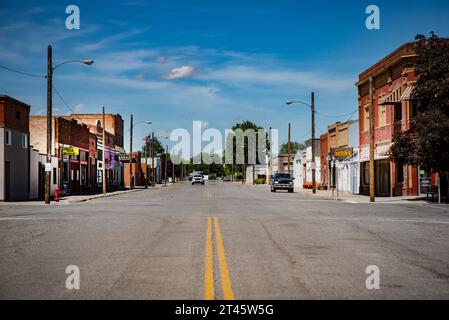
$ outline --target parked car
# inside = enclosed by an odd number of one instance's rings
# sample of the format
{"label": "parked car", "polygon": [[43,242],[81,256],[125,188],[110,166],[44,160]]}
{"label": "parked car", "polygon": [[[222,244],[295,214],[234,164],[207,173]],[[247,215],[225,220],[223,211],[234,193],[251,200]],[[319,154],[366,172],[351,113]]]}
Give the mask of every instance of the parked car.
{"label": "parked car", "polygon": [[293,182],[294,178],[292,178],[289,174],[285,173],[277,173],[273,176],[272,181],[271,188],[271,192],[275,192],[278,190],[288,190],[289,193],[293,193],[294,189]]}
{"label": "parked car", "polygon": [[192,185],[196,184],[200,184],[204,185],[204,179],[202,174],[195,174],[194,176],[193,174]]}

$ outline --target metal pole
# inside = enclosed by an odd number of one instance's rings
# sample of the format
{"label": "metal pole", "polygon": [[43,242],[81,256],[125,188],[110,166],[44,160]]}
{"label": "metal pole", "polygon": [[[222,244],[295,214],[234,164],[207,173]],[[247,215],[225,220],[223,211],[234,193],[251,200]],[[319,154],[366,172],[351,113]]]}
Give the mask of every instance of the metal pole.
{"label": "metal pole", "polygon": [[438,183],[438,203],[441,204],[441,189],[440,178],[440,174],[438,174],[438,181],[437,179]]}
{"label": "metal pole", "polygon": [[151,148],[152,166],[152,187],[155,187],[155,174],[154,157],[154,132],[152,132],[151,144]]}
{"label": "metal pole", "polygon": [[370,159],[369,168],[370,186],[369,184],[370,192],[370,202],[375,202],[375,173],[374,150],[374,117],[373,94],[373,79],[370,75],[369,82],[369,124],[370,146]]}
{"label": "metal pole", "polygon": [[334,200],[334,189],[335,191],[334,184],[334,160],[331,160],[331,172],[330,177],[331,181],[332,195],[332,200]]}
{"label": "metal pole", "polygon": [[174,157],[174,156],[170,158],[172,159],[170,159],[172,163],[172,182],[174,185],[175,181],[175,167],[174,163],[173,159],[174,161]]}
{"label": "metal pole", "polygon": [[335,170],[336,176],[336,187],[337,201],[339,198],[339,188],[338,190],[339,184],[338,185],[339,177],[339,163],[340,162],[336,161],[336,166]]}
{"label": "metal pole", "polygon": [[167,166],[168,150],[168,145],[166,145],[165,161],[164,176],[164,185],[168,184],[167,183]]}
{"label": "metal pole", "polygon": [[[47,166],[51,166],[51,159],[52,137],[52,75],[53,71],[52,66],[52,46],[49,44],[47,54],[47,147],[47,158],[46,160]],[[45,170],[45,203],[50,205],[50,199],[51,189],[50,185],[51,181],[51,171],[47,171],[48,167]]]}
{"label": "metal pole", "polygon": [[291,154],[291,123],[288,123],[288,173],[290,176],[290,170]]}
{"label": "metal pole", "polygon": [[272,183],[273,169],[273,158],[272,141],[272,128],[270,125],[270,168],[269,185],[273,184]]}
{"label": "metal pole", "polygon": [[103,105],[102,112],[102,130],[103,150],[103,162],[102,171],[103,179],[102,183],[103,187],[103,194],[106,194],[106,137],[105,128],[106,124],[105,123],[105,108]]}
{"label": "metal pole", "polygon": [[132,178],[132,145],[133,127],[133,116],[131,113],[130,122],[130,142],[129,167],[129,177],[130,189],[131,191],[133,187]]}
{"label": "metal pole", "polygon": [[145,139],[144,151],[145,161],[145,189],[147,189],[148,185],[148,171],[147,154],[147,148],[148,136],[146,136]]}
{"label": "metal pole", "polygon": [[315,104],[314,100],[315,100],[314,96],[314,92],[312,92],[311,95],[311,102],[312,130],[312,182],[313,192],[315,195],[316,191],[316,176],[315,149]]}

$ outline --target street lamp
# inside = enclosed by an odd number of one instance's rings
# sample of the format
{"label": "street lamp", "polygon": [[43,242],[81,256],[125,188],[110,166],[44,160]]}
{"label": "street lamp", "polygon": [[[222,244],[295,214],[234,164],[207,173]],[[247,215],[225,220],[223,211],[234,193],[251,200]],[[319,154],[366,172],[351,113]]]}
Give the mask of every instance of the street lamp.
{"label": "street lamp", "polygon": [[51,181],[51,159],[52,137],[52,79],[54,70],[59,67],[65,64],[72,63],[82,63],[87,65],[91,65],[95,62],[91,59],[75,60],[71,60],[63,62],[53,67],[52,60],[52,46],[49,44],[47,52],[47,117],[47,155],[45,173],[45,203],[50,205]]}
{"label": "street lamp", "polygon": [[311,108],[311,116],[312,136],[312,165],[311,163],[312,169],[312,182],[313,192],[315,195],[316,191],[316,174],[315,153],[315,109],[314,96],[314,92],[311,92],[311,104],[309,104],[305,102],[297,100],[286,100],[286,105],[289,106],[293,104],[302,104],[307,106]]}
{"label": "street lamp", "polygon": [[131,113],[130,124],[130,129],[129,127],[130,135],[130,145],[129,164],[129,175],[130,189],[131,191],[133,187],[132,174],[132,146],[133,130],[134,126],[144,123],[148,125],[152,124],[152,121],[146,120],[142,120],[135,123],[137,124],[133,124],[133,116]]}
{"label": "street lamp", "polygon": [[[167,164],[168,166],[167,162],[168,148],[168,142],[166,145],[165,160],[164,177],[164,185],[168,184],[167,183]],[[162,138],[166,140],[167,142],[169,137],[170,136],[160,136],[160,138]]]}

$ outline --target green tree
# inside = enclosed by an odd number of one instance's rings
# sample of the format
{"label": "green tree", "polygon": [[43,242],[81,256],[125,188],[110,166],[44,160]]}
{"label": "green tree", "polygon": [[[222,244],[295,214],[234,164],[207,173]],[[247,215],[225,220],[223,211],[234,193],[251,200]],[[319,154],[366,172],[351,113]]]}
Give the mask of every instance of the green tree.
{"label": "green tree", "polygon": [[416,38],[415,51],[417,55],[415,73],[420,77],[417,81],[411,98],[416,107],[417,116],[411,120],[410,130],[395,134],[393,138],[393,144],[390,150],[390,157],[398,164],[418,165],[438,173],[447,179],[449,171],[449,54],[449,40],[438,38],[432,31],[430,38],[419,34]]}
{"label": "green tree", "polygon": [[149,137],[146,137],[146,141],[143,145],[142,148],[142,152],[144,155],[145,151],[145,146],[147,146],[147,153],[149,157],[150,155],[151,149],[151,145],[153,145],[154,149],[153,148],[154,152],[155,155],[165,153],[165,149],[157,137],[154,137],[153,144],[151,136],[147,136]]}
{"label": "green tree", "polygon": [[[296,154],[297,151],[305,148],[305,145],[302,143],[292,141],[290,142],[291,146],[291,154]],[[286,142],[281,145],[279,153],[282,154],[288,154],[288,142]]]}
{"label": "green tree", "polygon": [[[264,130],[264,128],[250,121],[242,121],[244,122],[236,123],[232,128],[233,131],[240,129],[244,132],[250,129],[254,130],[256,134],[256,150],[258,150],[258,130]],[[234,172],[239,172],[244,173],[246,167],[248,163],[248,140],[246,137],[244,140],[244,144],[243,148],[244,152],[244,164],[234,164]],[[233,163],[236,163],[236,152],[237,154],[236,138],[234,137],[232,142],[233,148]],[[259,159],[258,153],[256,151],[256,163],[263,163],[264,159]],[[228,164],[227,163],[225,172],[231,172],[232,165]],[[268,134],[265,132],[266,145],[268,149],[269,147]]]}

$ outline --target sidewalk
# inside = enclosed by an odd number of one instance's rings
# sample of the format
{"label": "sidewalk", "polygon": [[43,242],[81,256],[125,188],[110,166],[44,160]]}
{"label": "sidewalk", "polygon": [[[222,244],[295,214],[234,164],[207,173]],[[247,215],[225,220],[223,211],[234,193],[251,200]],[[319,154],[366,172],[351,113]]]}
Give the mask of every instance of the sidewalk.
{"label": "sidewalk", "polygon": [[[361,195],[353,194],[346,192],[339,192],[337,197],[337,193],[335,190],[333,196],[331,190],[316,190],[316,194],[313,194],[312,189],[296,189],[298,193],[310,196],[314,196],[321,199],[330,200],[336,200],[348,203],[370,203],[370,197],[365,195]],[[429,205],[433,204],[443,206],[449,206],[445,203],[438,204],[438,202],[433,202],[428,200],[424,197],[414,196],[399,196],[397,197],[376,197],[375,203],[395,203],[399,204],[410,203],[423,205],[424,204]]]}
{"label": "sidewalk", "polygon": [[[53,201],[50,202],[50,205],[66,205],[74,203],[84,202],[87,201],[106,197],[110,197],[122,194],[147,190],[161,189],[166,186],[163,184],[157,184],[154,188],[150,186],[146,189],[143,187],[138,187],[134,189],[130,190],[122,190],[111,192],[104,194],[100,193],[98,194],[76,195],[70,195],[61,197],[59,202]],[[0,206],[23,206],[30,205],[28,206],[45,205],[43,200],[31,200],[29,201],[7,202],[0,202]],[[167,184],[167,187],[173,184],[169,183],[171,184]]]}

